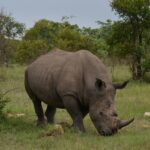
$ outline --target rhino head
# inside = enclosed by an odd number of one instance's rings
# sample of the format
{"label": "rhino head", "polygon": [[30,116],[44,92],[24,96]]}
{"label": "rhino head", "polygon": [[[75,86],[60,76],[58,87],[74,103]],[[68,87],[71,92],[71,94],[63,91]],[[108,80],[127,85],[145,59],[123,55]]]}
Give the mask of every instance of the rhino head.
{"label": "rhino head", "polygon": [[134,118],[127,120],[121,120],[119,119],[115,108],[114,103],[115,94],[117,89],[122,89],[127,85],[128,81],[125,82],[120,84],[107,84],[103,81],[99,79],[96,79],[95,85],[95,89],[92,94],[92,98],[89,110],[89,113],[92,121],[98,132],[102,135],[107,136],[111,135],[115,133],[120,129],[125,126],[126,126],[131,123],[134,119]]}

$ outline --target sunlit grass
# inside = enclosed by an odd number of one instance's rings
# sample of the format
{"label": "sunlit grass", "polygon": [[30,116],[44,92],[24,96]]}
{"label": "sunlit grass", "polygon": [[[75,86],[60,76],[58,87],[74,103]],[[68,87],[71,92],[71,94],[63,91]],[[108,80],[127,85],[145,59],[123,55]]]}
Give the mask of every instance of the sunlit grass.
{"label": "sunlit grass", "polygon": [[[9,102],[4,110],[6,114],[13,114],[22,113],[25,115],[21,117],[6,117],[6,119],[0,119],[0,149],[7,150],[17,150],[15,149],[24,150],[30,149],[39,150],[51,149],[62,150],[111,150],[146,150],[150,149],[150,117],[144,117],[144,112],[150,112],[150,84],[131,81],[125,89],[117,91],[116,100],[116,107],[120,118],[125,119],[132,117],[136,117],[134,123],[123,129],[119,131],[116,135],[109,137],[103,137],[98,135],[88,115],[85,119],[84,122],[87,132],[83,134],[74,132],[74,131],[68,128],[65,128],[65,134],[58,136],[40,136],[44,133],[49,129],[47,127],[41,128],[36,127],[36,117],[34,112],[32,103],[26,93],[24,89],[23,81],[24,75],[24,71],[25,67],[16,65],[9,68],[3,68],[1,72],[4,78],[0,81],[0,90],[4,91],[4,92],[10,89],[15,89],[6,95],[10,98],[10,102]],[[127,80],[131,78],[131,75],[128,68],[125,66],[117,66],[114,71],[113,76],[113,80],[116,82]],[[71,119],[67,112],[64,110],[59,109],[56,114],[56,123],[63,121],[67,122],[71,125]],[[49,127],[53,128],[54,124]],[[111,73],[109,77],[112,77]]]}

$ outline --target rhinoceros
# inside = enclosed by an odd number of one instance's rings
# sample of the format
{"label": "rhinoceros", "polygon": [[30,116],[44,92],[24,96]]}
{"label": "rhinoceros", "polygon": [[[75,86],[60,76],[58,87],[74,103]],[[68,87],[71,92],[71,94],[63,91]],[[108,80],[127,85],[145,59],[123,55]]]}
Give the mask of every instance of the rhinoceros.
{"label": "rhinoceros", "polygon": [[54,116],[57,108],[66,109],[73,121],[72,125],[77,131],[85,132],[85,128],[83,124],[83,120],[85,116],[89,113],[91,119],[99,134],[106,136],[111,135],[115,133],[120,129],[125,126],[131,123],[134,119],[134,118],[127,120],[119,120],[114,104],[116,89],[122,89],[127,85],[128,81],[122,82],[124,83],[113,84],[109,78],[106,69],[104,65],[100,59],[90,52],[86,50],[80,50],[76,52],[68,52],[58,49],[54,49],[48,53],[39,57],[25,69],[25,88],[29,96],[32,100],[34,106],[35,112],[38,118],[37,125],[41,125],[45,123],[45,119],[41,101],[48,105],[45,112],[46,119],[47,117],[47,122],[52,123],[54,122]]}

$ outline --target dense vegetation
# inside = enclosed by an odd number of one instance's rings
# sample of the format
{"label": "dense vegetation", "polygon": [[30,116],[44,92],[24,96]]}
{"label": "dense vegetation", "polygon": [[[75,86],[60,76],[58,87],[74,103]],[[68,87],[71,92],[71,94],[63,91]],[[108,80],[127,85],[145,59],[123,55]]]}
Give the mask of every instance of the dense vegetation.
{"label": "dense vegetation", "polygon": [[50,20],[42,19],[36,22],[34,26],[29,29],[25,29],[25,25],[21,23],[16,22],[14,18],[7,14],[2,11],[0,13],[0,51],[1,49],[0,57],[1,63],[7,64],[12,62],[24,64],[32,61],[40,55],[45,53],[56,47],[69,51],[75,51],[81,49],[85,49],[89,50],[105,59],[108,58],[112,60],[112,62],[115,60],[123,60],[130,67],[132,74],[132,78],[135,80],[139,80],[143,79],[145,75],[149,74],[150,68],[150,45],[150,4],[149,0],[113,0],[109,3],[112,8],[121,19],[116,21],[107,20],[106,22],[96,21],[99,27],[94,29],[89,27],[85,27],[81,28],[77,25],[73,25],[69,23],[69,17],[63,16],[61,22],[55,22]]}
{"label": "dense vegetation", "polygon": [[135,0],[131,1],[121,0],[110,0],[110,5],[115,12],[120,16],[120,20],[115,21],[107,20],[106,22],[96,21],[99,27],[94,29],[89,27],[85,27],[81,28],[77,25],[73,25],[69,23],[69,17],[63,16],[61,22],[55,22],[50,20],[42,19],[36,22],[34,26],[29,29],[25,29],[25,25],[21,23],[16,22],[12,16],[8,15],[2,11],[0,13],[0,49],[1,51],[0,56],[0,60],[1,64],[17,63],[24,64],[29,63],[35,59],[40,55],[45,53],[56,47],[69,51],[75,51],[81,49],[86,49],[91,51],[103,59],[111,60],[111,65],[118,61],[122,60],[129,66],[132,73],[132,78],[135,80],[139,80],[143,79],[145,75],[147,75],[150,69],[149,65],[150,59],[149,60],[150,31],[150,4],[149,0]]}

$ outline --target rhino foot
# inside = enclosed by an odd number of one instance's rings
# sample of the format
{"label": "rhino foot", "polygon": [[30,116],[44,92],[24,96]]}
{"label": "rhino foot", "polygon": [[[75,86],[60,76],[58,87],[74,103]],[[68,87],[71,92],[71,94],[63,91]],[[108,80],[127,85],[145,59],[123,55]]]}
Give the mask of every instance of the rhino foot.
{"label": "rhino foot", "polygon": [[37,120],[37,126],[40,127],[44,127],[47,123],[48,122],[44,119],[45,120]]}

